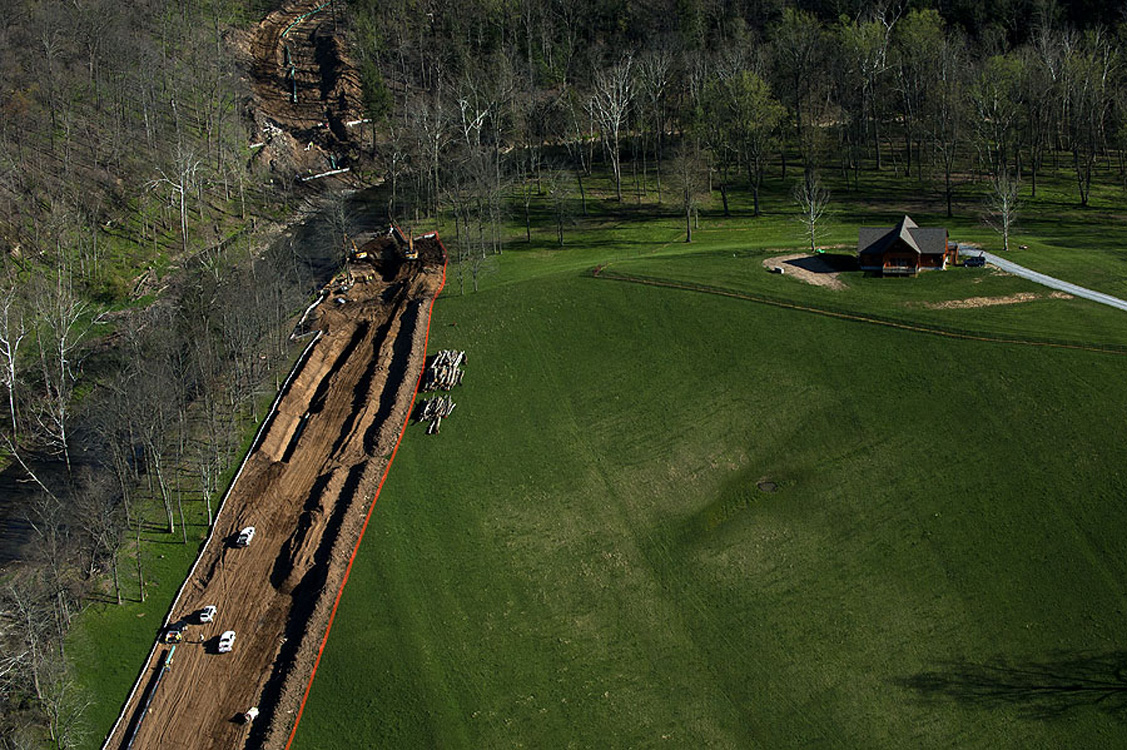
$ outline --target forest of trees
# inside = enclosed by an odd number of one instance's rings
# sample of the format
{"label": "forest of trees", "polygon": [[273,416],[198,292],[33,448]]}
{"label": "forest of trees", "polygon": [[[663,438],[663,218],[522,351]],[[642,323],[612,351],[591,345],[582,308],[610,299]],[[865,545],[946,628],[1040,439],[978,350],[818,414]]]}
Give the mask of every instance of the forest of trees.
{"label": "forest of trees", "polygon": [[[64,638],[75,615],[93,595],[116,602],[143,599],[142,530],[155,528],[187,545],[184,502],[210,505],[255,413],[255,392],[287,356],[288,327],[315,287],[313,268],[335,253],[346,218],[334,202],[323,247],[255,244],[258,221],[286,216],[293,189],[248,154],[252,100],[239,36],[279,2],[43,0],[13,4],[0,19],[0,463],[32,531],[19,569],[0,572],[0,747],[73,746],[82,730],[83,699],[70,673]],[[708,195],[727,214],[733,189],[745,191],[757,216],[767,174],[794,182],[794,200],[809,217],[825,207],[824,178],[862,192],[865,173],[884,172],[929,188],[953,213],[969,179],[1006,211],[1019,192],[1035,194],[1045,173],[1069,174],[1077,205],[1086,206],[1099,179],[1127,185],[1127,18],[1121,2],[1077,0],[810,1],[592,0],[355,0],[347,4],[349,53],[363,80],[365,105],[376,126],[367,172],[383,176],[391,214],[406,222],[443,221],[456,260],[457,288],[476,287],[515,219],[531,239],[533,201],[548,209],[558,245],[587,210],[593,182],[612,185],[611,201],[664,201],[692,233],[694,215]]]}
{"label": "forest of trees", "polygon": [[[452,214],[460,256],[476,257],[496,247],[501,209],[514,191],[527,196],[514,210],[526,212],[531,193],[577,195],[586,212],[586,180],[595,162],[610,173],[621,202],[624,172],[630,172],[629,193],[662,196],[662,174],[686,176],[686,160],[697,163],[728,212],[728,188],[738,184],[752,191],[755,214],[760,212],[759,192],[768,164],[790,179],[796,166],[812,192],[819,175],[832,173],[856,190],[863,172],[885,170],[940,190],[950,216],[959,185],[970,177],[1005,193],[1005,186],[1025,183],[1035,196],[1045,165],[1072,171],[1078,205],[1087,205],[1096,173],[1113,174],[1124,183],[1127,140],[1126,60],[1127,12],[1117,3],[1005,2],[747,2],[739,3],[524,0],[509,4],[470,2],[451,12],[440,3],[353,1],[352,49],[364,79],[369,115],[386,123],[384,163],[401,213]],[[696,190],[676,190],[683,209],[693,203]],[[673,171],[664,161],[680,154]]]}
{"label": "forest of trees", "polygon": [[253,242],[256,220],[282,213],[288,192],[270,186],[264,170],[247,159],[249,90],[232,47],[232,29],[246,26],[265,14],[264,3],[57,1],[10,4],[0,18],[0,404],[0,488],[3,516],[27,533],[2,554],[20,562],[0,570],[0,747],[74,746],[89,728],[81,717],[88,698],[76,686],[64,639],[76,615],[92,597],[119,603],[146,597],[141,533],[161,527],[173,540],[194,545],[183,522],[186,502],[209,505],[253,422],[256,391],[286,357],[292,312],[308,303],[312,281],[308,252],[280,245],[263,254]]}

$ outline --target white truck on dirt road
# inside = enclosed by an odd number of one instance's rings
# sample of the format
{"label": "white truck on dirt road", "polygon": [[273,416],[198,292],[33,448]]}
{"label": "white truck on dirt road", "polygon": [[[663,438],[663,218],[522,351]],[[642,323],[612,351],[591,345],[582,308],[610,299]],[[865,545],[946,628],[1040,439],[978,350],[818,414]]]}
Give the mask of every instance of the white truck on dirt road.
{"label": "white truck on dirt road", "polygon": [[236,634],[234,630],[225,631],[220,637],[218,644],[218,653],[226,653],[231,651],[236,638]]}
{"label": "white truck on dirt road", "polygon": [[239,534],[235,543],[237,547],[248,547],[254,536],[256,531],[255,526],[246,526]]}

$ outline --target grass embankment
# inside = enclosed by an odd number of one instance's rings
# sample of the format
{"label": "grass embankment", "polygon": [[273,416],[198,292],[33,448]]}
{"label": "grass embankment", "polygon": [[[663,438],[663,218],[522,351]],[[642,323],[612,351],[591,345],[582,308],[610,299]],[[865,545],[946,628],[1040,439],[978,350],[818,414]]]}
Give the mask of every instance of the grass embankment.
{"label": "grass embankment", "polygon": [[[1088,746],[1122,742],[1120,656],[1127,593],[1121,466],[1127,457],[1117,417],[1126,406],[1123,356],[962,341],[848,322],[705,294],[592,280],[544,250],[506,255],[498,277],[480,293],[438,303],[431,345],[469,350],[466,384],[455,394],[460,407],[437,439],[409,429],[353,570],[297,739],[296,747],[682,746]],[[738,263],[749,284],[784,282],[797,299],[823,292],[767,276],[756,258],[732,258],[725,238],[706,254],[628,261],[677,238],[674,221],[646,223],[632,244],[604,245],[602,253],[643,270],[730,281]],[[983,285],[1025,290],[1024,282],[957,273],[904,282],[846,278],[856,289],[851,304],[888,314],[895,287],[911,298],[960,298],[979,294]],[[1065,300],[1023,304],[997,326],[1068,333]],[[1122,342],[1127,317],[1100,319],[1108,337]],[[756,245],[774,245],[770,223]],[[777,482],[777,493],[759,491],[759,480]]]}

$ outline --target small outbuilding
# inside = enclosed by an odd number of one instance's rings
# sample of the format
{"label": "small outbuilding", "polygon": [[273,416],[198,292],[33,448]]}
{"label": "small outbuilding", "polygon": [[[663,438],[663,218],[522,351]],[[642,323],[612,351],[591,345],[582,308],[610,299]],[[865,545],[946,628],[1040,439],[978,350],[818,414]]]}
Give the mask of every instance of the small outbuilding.
{"label": "small outbuilding", "polygon": [[906,215],[895,227],[862,227],[859,232],[858,259],[861,270],[881,273],[885,275],[916,275],[920,270],[935,269],[945,269],[949,263],[958,263],[958,244],[950,241],[946,228],[920,227]]}

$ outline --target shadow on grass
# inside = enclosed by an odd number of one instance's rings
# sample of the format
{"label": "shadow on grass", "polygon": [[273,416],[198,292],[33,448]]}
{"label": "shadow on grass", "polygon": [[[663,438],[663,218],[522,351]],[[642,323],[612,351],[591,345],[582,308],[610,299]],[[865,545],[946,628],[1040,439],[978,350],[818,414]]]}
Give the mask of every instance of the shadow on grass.
{"label": "shadow on grass", "polygon": [[791,265],[815,274],[828,273],[836,273],[860,270],[855,256],[840,254],[826,253],[821,255],[806,256],[786,261],[786,265]]}
{"label": "shadow on grass", "polygon": [[1127,650],[1102,653],[1087,652],[1061,653],[1047,660],[1015,663],[1002,658],[985,663],[955,662],[944,664],[940,668],[894,681],[902,688],[914,692],[925,702],[953,701],[972,708],[993,709],[1012,706],[1027,718],[1047,720],[1062,717],[1082,709],[1092,708],[1127,720]]}

